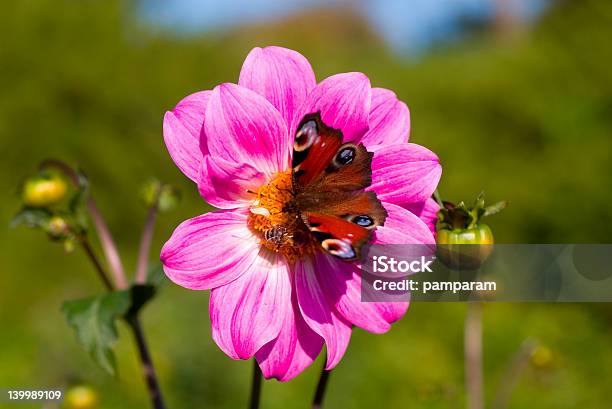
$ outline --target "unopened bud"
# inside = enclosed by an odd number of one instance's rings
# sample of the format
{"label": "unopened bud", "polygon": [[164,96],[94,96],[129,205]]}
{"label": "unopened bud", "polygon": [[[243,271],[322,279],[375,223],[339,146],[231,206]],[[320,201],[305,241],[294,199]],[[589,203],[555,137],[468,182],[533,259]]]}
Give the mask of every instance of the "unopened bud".
{"label": "unopened bud", "polygon": [[172,186],[167,184],[163,184],[159,181],[155,179],[151,179],[143,185],[141,192],[141,196],[144,202],[147,207],[156,206],[160,212],[167,212],[175,209],[180,201],[180,192]]}
{"label": "unopened bud", "polygon": [[540,345],[535,348],[532,353],[530,357],[530,361],[532,365],[538,368],[545,368],[549,367],[553,362],[554,357],[553,353],[550,348],[543,345]]}
{"label": "unopened bud", "polygon": [[99,400],[98,394],[92,386],[84,385],[77,385],[69,388],[66,392],[64,402],[66,409],[93,409],[97,407]]}
{"label": "unopened bud", "polygon": [[148,208],[154,205],[157,199],[162,186],[161,182],[157,179],[151,178],[145,182],[142,186],[141,191],[141,198],[144,203]]}
{"label": "unopened bud", "polygon": [[44,174],[27,179],[23,187],[22,198],[25,205],[30,207],[45,208],[57,205],[65,198],[68,190],[67,182],[60,176],[56,174]]}
{"label": "unopened bud", "polygon": [[64,218],[60,216],[54,216],[49,219],[46,229],[50,236],[54,238],[62,238],[68,235],[70,231],[70,226]]}
{"label": "unopened bud", "polygon": [[494,240],[492,231],[486,224],[482,223],[482,218],[497,213],[506,207],[507,202],[500,202],[485,208],[484,196],[481,192],[472,206],[468,206],[463,202],[456,204],[440,201],[440,209],[437,214],[438,220],[436,227],[437,235],[436,234],[437,250],[439,260],[452,270],[477,270],[483,265],[493,251]]}
{"label": "unopened bud", "polygon": [[178,205],[180,201],[180,194],[179,190],[170,185],[163,185],[163,186],[160,192],[158,203],[158,209],[162,212],[168,212],[174,210]]}
{"label": "unopened bud", "polygon": [[75,247],[75,239],[73,238],[68,238],[63,241],[63,245],[65,253],[71,253],[74,251]]}

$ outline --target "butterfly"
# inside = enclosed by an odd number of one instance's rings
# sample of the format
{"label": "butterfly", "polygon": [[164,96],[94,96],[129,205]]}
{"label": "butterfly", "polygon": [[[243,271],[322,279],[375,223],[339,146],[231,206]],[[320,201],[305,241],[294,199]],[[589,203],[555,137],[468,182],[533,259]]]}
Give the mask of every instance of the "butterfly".
{"label": "butterfly", "polygon": [[[292,191],[293,199],[286,206],[285,210],[295,214],[322,248],[331,255],[346,261],[354,261],[360,258],[362,248],[370,239],[375,228],[384,225],[387,213],[374,192],[364,190],[372,183],[372,152],[368,152],[363,144],[344,143],[342,131],[326,126],[318,112],[305,116],[299,124],[294,138],[292,168]],[[279,235],[286,234],[285,229],[276,228],[267,234],[271,240],[281,240]]]}

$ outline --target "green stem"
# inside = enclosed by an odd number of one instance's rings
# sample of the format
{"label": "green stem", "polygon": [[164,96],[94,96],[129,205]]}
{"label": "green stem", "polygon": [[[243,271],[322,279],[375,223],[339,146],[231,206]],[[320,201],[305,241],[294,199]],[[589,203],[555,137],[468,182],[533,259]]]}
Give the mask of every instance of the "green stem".
{"label": "green stem", "polygon": [[466,385],[467,405],[468,409],[484,409],[484,387],[482,353],[482,302],[469,302],[467,306],[467,313],[464,326],[465,378]]}
{"label": "green stem", "polygon": [[158,208],[156,199],[153,205],[149,208],[141,237],[138,260],[135,277],[135,282],[138,284],[145,284],[147,278],[148,262],[151,244],[153,236],[156,217]]}
{"label": "green stem", "polygon": [[[128,325],[132,331],[137,348],[149,395],[154,409],[165,409],[160,387],[147,344],[146,339],[137,314],[125,318]],[[115,284],[119,290],[128,288],[128,283],[118,251],[112,236],[91,195],[87,201],[87,207],[96,228],[105,255],[115,279]],[[80,237],[80,242],[107,290],[114,291],[114,287],[88,240],[86,236]],[[79,188],[79,177],[76,171],[64,162],[53,159],[49,159],[42,162],[40,168],[55,167],[71,179],[75,187]],[[145,254],[148,258],[151,237],[145,237]],[[146,218],[153,225],[155,218],[155,213]],[[150,234],[146,232],[147,227],[143,236],[152,235],[152,226]],[[141,244],[141,254],[142,252],[143,242]],[[146,262],[144,266],[146,274]]]}
{"label": "green stem", "polygon": [[[118,289],[124,289],[128,287],[128,283],[118,251],[107,225],[98,209],[94,200],[90,195],[87,201],[86,205],[96,229],[107,261],[114,278],[115,284]],[[64,162],[56,159],[47,159],[41,162],[40,167],[42,169],[50,167],[57,169],[69,178],[75,187],[79,189],[79,176],[73,168]]]}
{"label": "green stem", "polygon": [[503,375],[499,384],[499,388],[495,396],[492,406],[493,409],[505,409],[508,407],[512,392],[517,383],[522,372],[528,363],[530,357],[538,346],[537,342],[528,338],[523,343],[518,351],[512,359]]}
{"label": "green stem", "polygon": [[113,273],[116,285],[118,289],[125,289],[129,286],[118,251],[109,229],[97,207],[92,197],[90,196],[87,201],[87,207],[96,229],[104,253]]}
{"label": "green stem", "polygon": [[94,266],[97,272],[105,287],[109,291],[113,291],[114,289],[112,284],[103,268],[101,263],[90,244],[86,237],[81,237],[80,242],[85,252]]}

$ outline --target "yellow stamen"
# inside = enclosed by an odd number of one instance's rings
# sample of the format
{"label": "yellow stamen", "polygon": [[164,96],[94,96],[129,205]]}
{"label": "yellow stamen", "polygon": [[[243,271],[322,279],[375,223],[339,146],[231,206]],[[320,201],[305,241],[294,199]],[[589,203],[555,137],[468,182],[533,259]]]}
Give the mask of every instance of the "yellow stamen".
{"label": "yellow stamen", "polygon": [[284,255],[291,264],[295,261],[313,253],[318,247],[314,238],[302,221],[298,210],[295,205],[292,184],[292,175],[290,170],[276,174],[269,183],[263,186],[256,192],[251,192],[255,195],[254,202],[248,220],[248,225],[261,239],[261,244],[267,249]]}

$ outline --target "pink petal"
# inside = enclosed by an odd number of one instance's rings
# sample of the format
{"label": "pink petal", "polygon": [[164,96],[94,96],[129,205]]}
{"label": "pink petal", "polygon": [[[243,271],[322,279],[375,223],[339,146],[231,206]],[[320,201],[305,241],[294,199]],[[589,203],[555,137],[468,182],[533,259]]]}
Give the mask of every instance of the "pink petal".
{"label": "pink petal", "polygon": [[228,209],[248,206],[253,202],[254,196],[246,191],[255,191],[266,182],[266,178],[264,174],[258,171],[251,164],[230,162],[207,155],[204,159],[202,166],[202,170],[198,184],[200,193],[205,200],[210,204],[218,208]]}
{"label": "pink petal", "polygon": [[316,268],[312,259],[308,259],[297,263],[295,270],[295,282],[297,297],[301,313],[309,327],[322,337],[325,341],[327,352],[327,358],[326,369],[331,369],[336,366],[344,354],[349,343],[351,332],[350,324],[340,317],[334,307],[328,302],[323,288],[317,279]]}
{"label": "pink petal", "polygon": [[170,155],[175,163],[184,174],[192,180],[197,182],[202,156],[200,149],[200,136],[204,120],[204,115],[211,91],[201,91],[188,96],[181,100],[173,110],[165,113],[163,127],[164,140]]}
{"label": "pink petal", "polygon": [[387,211],[388,215],[383,226],[377,228],[374,234],[373,244],[434,244],[435,240],[431,231],[425,223],[418,217],[411,212],[399,206],[383,201],[383,205]]}
{"label": "pink petal", "polygon": [[295,112],[305,100],[307,95],[316,85],[315,75],[308,60],[298,52],[286,48],[271,46],[263,48],[254,48],[248,55],[245,60],[240,73],[239,85],[246,87],[265,97],[281,114],[287,125],[291,125]]}
{"label": "pink petal", "polygon": [[316,257],[316,274],[321,287],[325,289],[325,294],[329,303],[335,306],[338,312],[350,323],[373,333],[383,333],[389,330],[390,325],[374,303],[361,301],[361,272],[356,265],[343,262],[327,254],[319,253]]}
{"label": "pink petal", "polygon": [[305,115],[320,111],[322,120],[327,126],[342,130],[344,137],[344,141],[359,141],[368,129],[368,124],[371,102],[371,89],[368,77],[361,73],[352,72],[334,75],[325,79],[314,88],[298,111],[299,113],[292,122],[291,135],[293,136],[300,122]]}
{"label": "pink petal", "polygon": [[436,232],[437,213],[440,208],[436,201],[432,198],[428,198],[425,202],[419,203],[409,203],[402,206],[407,209],[419,217],[423,221],[425,222],[435,236]]}
{"label": "pink petal", "polygon": [[290,143],[286,125],[278,110],[271,105],[264,97],[246,88],[233,84],[226,83],[218,86],[213,90],[207,108],[204,128],[206,133],[208,151],[215,159],[220,158],[228,162],[240,164],[244,163],[252,165],[256,169],[269,177],[288,168],[290,153]]}
{"label": "pink petal", "polygon": [[219,347],[229,356],[235,359],[247,359],[253,356],[261,347],[278,337],[283,323],[288,315],[293,314],[291,303],[290,269],[284,258],[262,248],[256,261],[251,265],[245,273],[230,283],[212,290],[210,298],[210,315],[213,333],[213,338]]}
{"label": "pink petal", "polygon": [[409,302],[372,302],[374,307],[383,318],[383,319],[389,323],[392,323],[397,321],[403,317],[407,311],[409,306]]}
{"label": "pink petal", "polygon": [[185,221],[178,226],[161,250],[161,258],[166,275],[175,283],[186,288],[197,290],[209,289],[226,284],[236,279],[255,263],[259,248],[259,241],[251,232],[247,226],[247,220],[248,210],[242,209],[234,211],[221,211],[208,213]]}
{"label": "pink petal", "polygon": [[369,120],[369,129],[361,141],[367,148],[404,143],[408,141],[410,126],[410,116],[408,108],[404,102],[398,100],[396,96],[392,91],[381,88],[372,88],[372,103]]}
{"label": "pink petal", "polygon": [[380,200],[395,203],[406,203],[423,202],[431,197],[440,179],[442,170],[437,156],[429,150],[419,145],[413,144],[399,144],[384,147],[375,152],[372,164],[372,185],[367,189],[375,191]]}
{"label": "pink petal", "polygon": [[278,338],[268,343],[256,353],[256,358],[266,379],[275,378],[281,381],[288,381],[300,373],[314,361],[322,349],[323,339],[318,335],[307,325],[302,316],[297,301],[295,290],[292,290],[292,313],[285,316]]}
{"label": "pink petal", "polygon": [[[376,228],[374,236],[373,244],[424,244],[431,245],[431,252],[434,249],[435,241],[432,231],[428,228],[427,224],[411,212],[399,206],[390,203],[382,202],[388,214],[384,226]],[[400,319],[406,312],[409,306],[409,302],[371,302],[372,305],[386,322],[392,323]]]}

